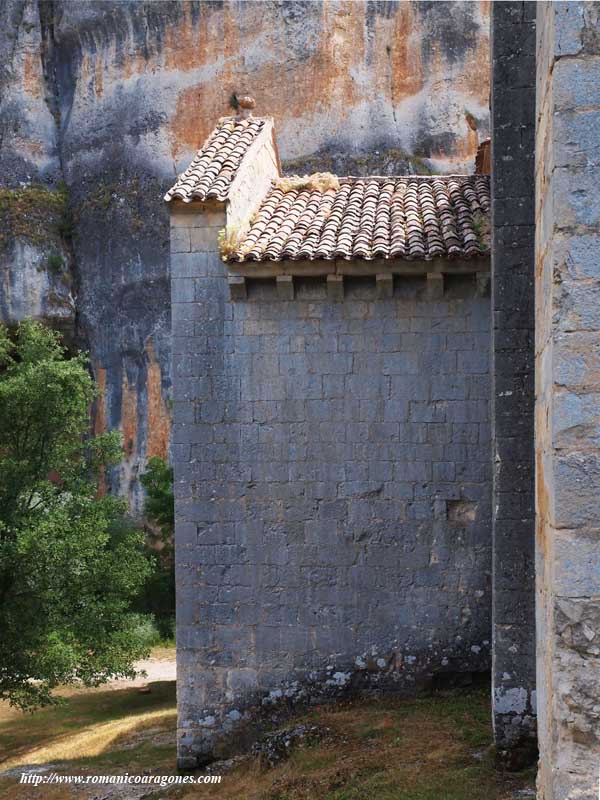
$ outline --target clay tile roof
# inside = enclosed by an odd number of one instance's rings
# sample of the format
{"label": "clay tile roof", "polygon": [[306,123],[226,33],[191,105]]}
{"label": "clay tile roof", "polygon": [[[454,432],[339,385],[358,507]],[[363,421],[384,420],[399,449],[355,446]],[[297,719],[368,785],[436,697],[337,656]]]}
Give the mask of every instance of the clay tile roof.
{"label": "clay tile roof", "polygon": [[195,200],[202,201],[212,199],[224,202],[227,198],[229,189],[245,154],[265,124],[265,119],[251,117],[244,119],[233,117],[227,117],[221,119],[190,165],[179,177],[176,183],[165,195],[164,200],[179,199],[186,203]]}
{"label": "clay tile roof", "polygon": [[430,260],[436,258],[467,258],[489,253],[489,244],[486,240],[490,202],[489,175],[464,176],[420,176],[341,179],[340,186],[323,191],[308,189],[294,189],[287,191],[274,185],[229,261],[274,261],[306,259],[352,259],[395,258],[407,260]]}

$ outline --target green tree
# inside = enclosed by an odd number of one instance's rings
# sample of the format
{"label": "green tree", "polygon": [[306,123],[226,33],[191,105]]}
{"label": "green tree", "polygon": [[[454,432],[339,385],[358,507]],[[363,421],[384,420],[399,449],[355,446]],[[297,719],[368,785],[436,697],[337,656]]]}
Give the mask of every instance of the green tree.
{"label": "green tree", "polygon": [[133,677],[133,663],[145,650],[135,633],[138,618],[129,610],[148,574],[148,561],[143,552],[142,534],[123,524],[124,506],[116,497],[98,495],[99,479],[106,466],[120,459],[120,439],[115,433],[90,437],[90,406],[97,392],[83,355],[68,358],[56,333],[33,321],[21,323],[14,338],[0,325],[0,697],[26,709],[53,702],[53,688],[79,679],[87,685],[100,685],[112,676]]}
{"label": "green tree", "polygon": [[172,544],[174,529],[174,505],[173,482],[173,470],[164,460],[158,457],[151,457],[147,463],[146,471],[142,474],[140,480],[147,493],[145,512],[160,528],[162,538],[166,546]]}
{"label": "green tree", "polygon": [[153,614],[160,633],[165,638],[172,638],[174,631],[175,605],[174,547],[174,511],[173,470],[162,458],[152,457],[148,462],[146,471],[142,474],[140,480],[147,493],[145,512],[148,519],[154,524],[152,530],[153,535],[148,539],[148,554],[154,566],[151,576],[145,585],[141,601],[141,609]]}

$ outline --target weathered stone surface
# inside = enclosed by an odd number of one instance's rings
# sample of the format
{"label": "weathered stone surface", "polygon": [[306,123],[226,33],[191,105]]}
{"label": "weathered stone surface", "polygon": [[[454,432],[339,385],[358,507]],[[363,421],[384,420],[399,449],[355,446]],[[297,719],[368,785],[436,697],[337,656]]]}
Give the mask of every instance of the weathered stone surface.
{"label": "weathered stone surface", "polygon": [[600,251],[597,243],[599,159],[597,149],[600,102],[597,85],[600,3],[538,3],[538,108],[536,196],[537,213],[536,360],[537,565],[538,703],[540,751],[539,800],[592,800],[598,793],[598,697],[600,693],[599,647],[600,625],[600,566],[597,555],[600,526],[600,462],[598,458],[598,408],[600,317],[598,310],[598,282],[600,278]]}
{"label": "weathered stone surface", "polygon": [[[0,321],[13,324],[28,316],[48,320],[68,334],[72,335],[75,319],[75,289],[70,250],[60,233],[68,207],[68,198],[65,192],[56,191],[62,173],[58,148],[58,129],[56,124],[50,78],[47,73],[45,60],[40,57],[41,42],[48,36],[45,16],[34,3],[8,0],[0,8],[0,155],[2,173],[0,198]],[[30,186],[32,182],[50,186]]]}
{"label": "weathered stone surface", "polygon": [[498,755],[507,766],[520,767],[535,756],[534,539],[534,452],[533,437],[534,415],[534,166],[533,133],[535,129],[535,23],[524,2],[495,3],[492,18],[492,304],[494,316],[492,330],[492,438],[494,471],[493,490],[493,725]]}
{"label": "weathered stone surface", "polygon": [[[478,139],[487,134],[488,5],[468,3],[263,2],[259,3],[55,1],[7,0],[0,11],[1,157],[3,183],[14,188],[22,183],[68,184],[74,219],[72,273],[80,340],[90,350],[96,377],[106,388],[105,400],[98,406],[96,428],[121,427],[129,442],[126,461],[115,479],[139,509],[138,471],[147,455],[166,455],[168,445],[170,373],[168,262],[168,217],[161,198],[177,172],[187,166],[217,117],[229,112],[230,94],[249,90],[257,99],[257,113],[274,115],[281,158],[292,172],[326,169],[351,174],[471,170]],[[31,300],[18,313],[46,312],[53,291],[52,276],[35,271],[49,253],[44,247],[21,260]],[[19,278],[7,255],[8,284],[21,294]],[[472,117],[480,130],[468,126]]]}

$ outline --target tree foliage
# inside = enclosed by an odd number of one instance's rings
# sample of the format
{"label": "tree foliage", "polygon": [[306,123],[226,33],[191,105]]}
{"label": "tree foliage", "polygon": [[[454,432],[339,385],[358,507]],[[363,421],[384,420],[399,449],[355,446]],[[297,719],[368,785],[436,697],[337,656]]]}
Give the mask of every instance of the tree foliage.
{"label": "tree foliage", "polygon": [[0,326],[0,697],[25,709],[52,702],[54,687],[80,679],[87,685],[98,685],[113,676],[134,676],[133,661],[144,652],[135,635],[136,616],[129,611],[145,580],[149,569],[140,533],[122,524],[124,509],[118,498],[98,495],[99,478],[105,466],[121,457],[119,437],[113,433],[90,437],[90,406],[97,392],[83,355],[67,358],[58,335],[36,322],[22,322],[13,338]]}
{"label": "tree foliage", "polygon": [[145,510],[148,517],[155,521],[160,528],[165,544],[171,544],[174,530],[174,505],[173,482],[173,470],[164,460],[158,457],[153,457],[148,460],[146,471],[141,475],[140,480],[147,493],[147,497]]}
{"label": "tree foliage", "polygon": [[148,553],[153,565],[152,573],[145,587],[141,600],[142,609],[153,614],[161,634],[165,638],[171,638],[173,634],[175,610],[174,541],[174,511],[173,470],[162,458],[152,457],[148,462],[146,471],[142,474],[140,480],[147,493],[145,510],[147,518],[154,523],[155,541],[149,543]]}

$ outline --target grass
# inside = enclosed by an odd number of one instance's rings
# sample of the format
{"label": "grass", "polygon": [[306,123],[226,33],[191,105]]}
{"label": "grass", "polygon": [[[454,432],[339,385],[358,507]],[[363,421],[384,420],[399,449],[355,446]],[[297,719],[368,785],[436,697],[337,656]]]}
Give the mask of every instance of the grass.
{"label": "grass", "polygon": [[175,660],[175,639],[162,639],[157,645],[152,647],[150,656],[152,659],[161,661],[168,660]]}
{"label": "grass", "polygon": [[[227,800],[425,800],[513,800],[518,790],[533,787],[533,773],[506,775],[494,770],[487,688],[418,699],[353,702],[315,708],[298,720],[322,727],[324,738],[293,750],[289,760],[268,771],[251,757],[224,775],[221,785],[170,788],[147,796],[162,800],[190,800],[209,796]],[[144,770],[163,775],[173,774],[175,761],[175,688],[173,683],[153,683],[151,694],[142,694],[136,689],[71,690],[64,693],[69,703],[28,716],[0,705],[0,770],[35,763],[52,763],[55,771],[70,774],[141,774]],[[37,788],[17,784],[14,778],[0,778],[0,797],[4,800],[61,800],[74,797],[88,800],[97,795],[98,787],[69,792],[63,787],[45,786]]]}
{"label": "grass", "polygon": [[33,764],[96,757],[107,751],[113,741],[129,731],[135,731],[149,723],[155,724],[158,719],[173,726],[175,710],[175,682],[152,683],[150,694],[141,694],[138,689],[71,689],[60,692],[63,703],[29,714],[11,708],[5,703],[0,704],[0,770],[12,769],[22,764]]}

